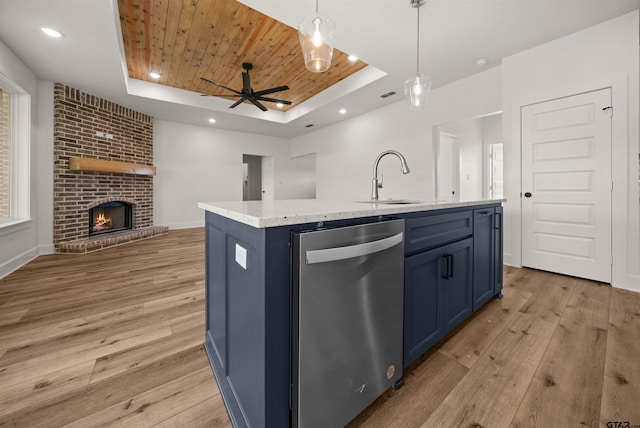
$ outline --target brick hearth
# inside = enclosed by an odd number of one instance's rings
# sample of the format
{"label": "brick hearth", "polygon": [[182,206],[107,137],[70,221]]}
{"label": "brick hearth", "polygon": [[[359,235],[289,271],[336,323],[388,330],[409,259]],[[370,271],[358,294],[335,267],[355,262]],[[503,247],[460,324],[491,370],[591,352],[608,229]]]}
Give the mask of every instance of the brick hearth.
{"label": "brick hearth", "polygon": [[78,254],[91,252],[123,244],[134,241],[148,238],[165,234],[169,231],[167,226],[152,226],[150,227],[116,232],[98,236],[60,243],[58,247],[58,252],[63,253]]}

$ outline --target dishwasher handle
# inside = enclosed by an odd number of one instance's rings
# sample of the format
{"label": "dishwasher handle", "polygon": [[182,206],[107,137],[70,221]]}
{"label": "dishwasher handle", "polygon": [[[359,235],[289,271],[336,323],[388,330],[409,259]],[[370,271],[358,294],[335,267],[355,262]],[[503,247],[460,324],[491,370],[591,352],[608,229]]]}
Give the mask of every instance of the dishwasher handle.
{"label": "dishwasher handle", "polygon": [[316,250],[310,250],[306,251],[306,264],[315,264],[343,260],[367,255],[383,251],[403,242],[403,231],[397,234],[383,239],[364,243],[348,246]]}

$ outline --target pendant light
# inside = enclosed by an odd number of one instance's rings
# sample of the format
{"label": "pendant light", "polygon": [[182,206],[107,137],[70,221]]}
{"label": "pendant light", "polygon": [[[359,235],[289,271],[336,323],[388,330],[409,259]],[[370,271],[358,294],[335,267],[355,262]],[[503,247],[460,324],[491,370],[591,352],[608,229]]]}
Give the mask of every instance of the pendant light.
{"label": "pendant light", "polygon": [[427,104],[429,95],[431,88],[431,79],[424,74],[420,73],[419,69],[420,63],[419,59],[420,49],[420,12],[420,8],[425,2],[425,0],[410,0],[410,5],[417,9],[417,37],[416,74],[406,79],[404,83],[405,94],[411,106],[411,110],[418,110],[424,108]]}
{"label": "pendant light", "polygon": [[304,57],[305,65],[309,71],[319,73],[330,69],[333,52],[333,47],[335,36],[335,24],[327,17],[318,13],[318,0],[316,0],[316,13],[305,18],[298,26],[299,37],[300,43]]}

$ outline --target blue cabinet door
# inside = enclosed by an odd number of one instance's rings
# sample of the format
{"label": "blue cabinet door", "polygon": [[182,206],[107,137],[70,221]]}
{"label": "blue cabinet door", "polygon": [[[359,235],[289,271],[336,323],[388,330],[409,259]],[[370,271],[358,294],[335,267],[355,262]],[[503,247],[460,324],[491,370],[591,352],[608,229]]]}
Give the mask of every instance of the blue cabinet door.
{"label": "blue cabinet door", "polygon": [[441,294],[444,301],[442,313],[444,317],[444,334],[446,334],[455,328],[459,324],[472,314],[473,301],[472,297],[473,273],[473,239],[470,238],[450,244],[443,248],[447,271],[446,274],[442,273],[440,277]]}
{"label": "blue cabinet door", "polygon": [[463,240],[414,255],[405,259],[405,298],[404,321],[404,367],[408,366],[431,347],[447,333],[470,315],[472,310],[472,272],[473,238],[468,238]]}
{"label": "blue cabinet door", "polygon": [[474,210],[474,242],[473,299],[473,312],[478,309],[495,295],[495,207]]}
{"label": "blue cabinet door", "polygon": [[439,340],[443,334],[442,300],[441,296],[440,277],[446,270],[445,253],[441,247],[437,249],[423,252],[405,259],[405,294],[404,317],[404,342],[403,363],[405,368]]}

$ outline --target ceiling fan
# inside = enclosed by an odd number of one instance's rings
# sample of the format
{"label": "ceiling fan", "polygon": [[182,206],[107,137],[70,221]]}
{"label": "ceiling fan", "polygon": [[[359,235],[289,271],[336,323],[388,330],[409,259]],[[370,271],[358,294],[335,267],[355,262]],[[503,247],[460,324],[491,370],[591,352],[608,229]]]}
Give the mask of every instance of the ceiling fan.
{"label": "ceiling fan", "polygon": [[[250,102],[263,111],[267,111],[267,109],[260,101],[279,103],[289,105],[293,102],[267,97],[264,96],[266,95],[290,89],[286,85],[258,91],[254,91],[251,87],[249,71],[254,67],[251,63],[243,63],[242,66],[245,71],[242,74],[243,87],[240,92],[221,84],[202,77],[200,79],[205,82],[209,83],[230,91],[234,93],[234,95],[219,95],[225,97],[240,97],[237,101],[228,108],[234,108],[245,101],[249,101]],[[203,94],[204,96],[208,96],[208,94]]]}

